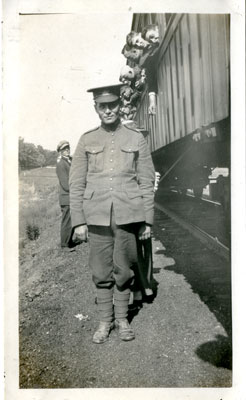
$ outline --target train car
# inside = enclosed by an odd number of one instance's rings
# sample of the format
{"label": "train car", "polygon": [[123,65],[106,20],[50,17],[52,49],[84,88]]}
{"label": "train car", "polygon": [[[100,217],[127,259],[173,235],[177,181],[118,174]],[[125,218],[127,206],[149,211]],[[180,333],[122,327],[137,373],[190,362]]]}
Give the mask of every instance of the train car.
{"label": "train car", "polygon": [[[157,106],[156,113],[151,115],[148,111],[148,81],[137,107],[135,118],[139,126],[148,132],[147,138],[152,154],[156,170],[161,173],[159,190],[174,188],[181,193],[186,193],[189,189],[196,196],[202,196],[205,188],[210,188],[209,195],[211,199],[222,198],[221,202],[228,203],[230,172],[230,24],[229,15],[221,14],[146,14],[133,14],[132,31],[141,32],[147,24],[157,24],[159,28],[160,42],[151,72],[152,76],[156,80],[157,94]],[[211,178],[214,169],[224,171],[219,182]],[[140,67],[145,67],[146,62],[143,58],[139,63]],[[217,182],[220,187],[218,195]]]}

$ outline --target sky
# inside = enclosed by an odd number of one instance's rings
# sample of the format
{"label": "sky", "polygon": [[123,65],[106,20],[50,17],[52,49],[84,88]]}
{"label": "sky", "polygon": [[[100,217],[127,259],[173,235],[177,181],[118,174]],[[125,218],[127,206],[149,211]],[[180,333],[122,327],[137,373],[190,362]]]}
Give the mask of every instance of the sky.
{"label": "sky", "polygon": [[70,141],[72,153],[82,133],[99,126],[100,122],[94,108],[92,95],[86,92],[89,88],[110,84],[119,83],[120,68],[127,63],[121,52],[127,35],[131,29],[132,14],[128,12],[123,14],[117,13],[94,14],[90,13],[80,14],[54,14],[24,15],[20,16],[20,65],[19,76],[20,80],[19,129],[20,136],[24,138],[25,142],[30,142],[50,150],[55,150],[59,141],[64,139]]}

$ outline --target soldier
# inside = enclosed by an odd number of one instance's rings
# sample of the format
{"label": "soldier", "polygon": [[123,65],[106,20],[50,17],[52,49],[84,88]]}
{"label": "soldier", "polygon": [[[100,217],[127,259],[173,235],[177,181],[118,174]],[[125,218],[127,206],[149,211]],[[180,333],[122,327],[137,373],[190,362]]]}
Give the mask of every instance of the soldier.
{"label": "soldier", "polygon": [[61,227],[60,231],[61,243],[61,248],[65,251],[70,252],[75,250],[74,245],[72,241],[73,230],[72,230],[70,213],[69,200],[69,174],[71,163],[72,158],[70,156],[70,145],[68,141],[63,140],[58,143],[57,150],[59,154],[57,161],[56,169],[56,173],[58,177],[59,183],[59,203],[61,208],[62,214]]}
{"label": "soldier", "polygon": [[74,155],[70,173],[70,201],[72,225],[75,229],[75,235],[82,240],[87,240],[89,231],[90,247],[89,264],[92,270],[93,280],[96,286],[97,303],[99,322],[99,326],[93,337],[93,343],[104,343],[108,338],[111,330],[115,327],[119,329],[120,340],[127,341],[133,340],[135,336],[133,331],[127,320],[130,289],[134,276],[132,265],[137,262],[136,247],[136,234],[140,240],[150,239],[154,212],[154,185],[155,173],[150,153],[146,141],[140,132],[121,124],[119,113],[120,109],[120,89],[122,84],[87,90],[93,93],[95,104],[95,109],[101,121],[101,126],[88,132],[81,136]]}

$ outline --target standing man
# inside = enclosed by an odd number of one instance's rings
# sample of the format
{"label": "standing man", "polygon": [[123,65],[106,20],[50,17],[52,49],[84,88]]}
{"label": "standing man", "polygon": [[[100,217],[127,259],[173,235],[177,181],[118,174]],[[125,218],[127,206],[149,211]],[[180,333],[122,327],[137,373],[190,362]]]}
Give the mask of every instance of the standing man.
{"label": "standing man", "polygon": [[57,161],[56,169],[56,173],[58,177],[59,183],[59,203],[61,208],[62,214],[61,227],[60,231],[61,243],[61,248],[65,251],[70,252],[75,250],[72,240],[73,230],[72,230],[70,213],[69,198],[69,174],[71,163],[72,158],[70,156],[70,145],[68,141],[62,140],[57,147],[57,151],[59,154]]}
{"label": "standing man", "polygon": [[77,146],[73,159],[70,174],[70,201],[72,225],[75,229],[75,235],[82,240],[87,240],[89,230],[90,247],[89,264],[92,270],[93,280],[96,286],[99,326],[93,337],[93,343],[102,343],[107,340],[110,332],[114,327],[118,328],[120,339],[126,341],[134,339],[135,335],[127,320],[130,289],[134,276],[132,265],[137,262],[136,235],[142,240],[150,238],[154,212],[154,188],[155,173],[150,153],[143,135],[139,132],[121,124],[119,115],[120,107],[120,89],[123,84],[87,90],[93,93],[95,104],[95,109],[101,121],[101,126],[82,135]]}

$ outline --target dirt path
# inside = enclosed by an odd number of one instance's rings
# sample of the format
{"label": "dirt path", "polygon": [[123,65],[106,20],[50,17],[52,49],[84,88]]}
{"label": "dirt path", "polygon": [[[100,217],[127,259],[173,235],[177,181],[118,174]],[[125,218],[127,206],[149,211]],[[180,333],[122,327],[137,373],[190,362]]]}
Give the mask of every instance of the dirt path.
{"label": "dirt path", "polygon": [[[59,218],[43,232],[37,241],[29,242],[25,250],[25,258],[20,263],[20,388],[50,388],[173,387],[225,387],[231,384],[229,327],[230,311],[228,296],[228,277],[224,286],[227,293],[221,292],[221,272],[224,267],[223,261],[213,256],[198,243],[194,241],[195,251],[191,252],[185,241],[186,235],[175,229],[157,212],[158,226],[155,230],[153,245],[154,255],[155,277],[159,284],[157,297],[152,304],[144,304],[132,321],[136,336],[135,340],[127,343],[121,342],[114,330],[110,336],[110,340],[102,345],[94,345],[91,340],[96,324],[96,307],[94,301],[94,288],[87,263],[88,257],[88,244],[79,245],[76,252],[63,255],[59,248]],[[208,261],[208,257],[213,260],[213,265]]]}

